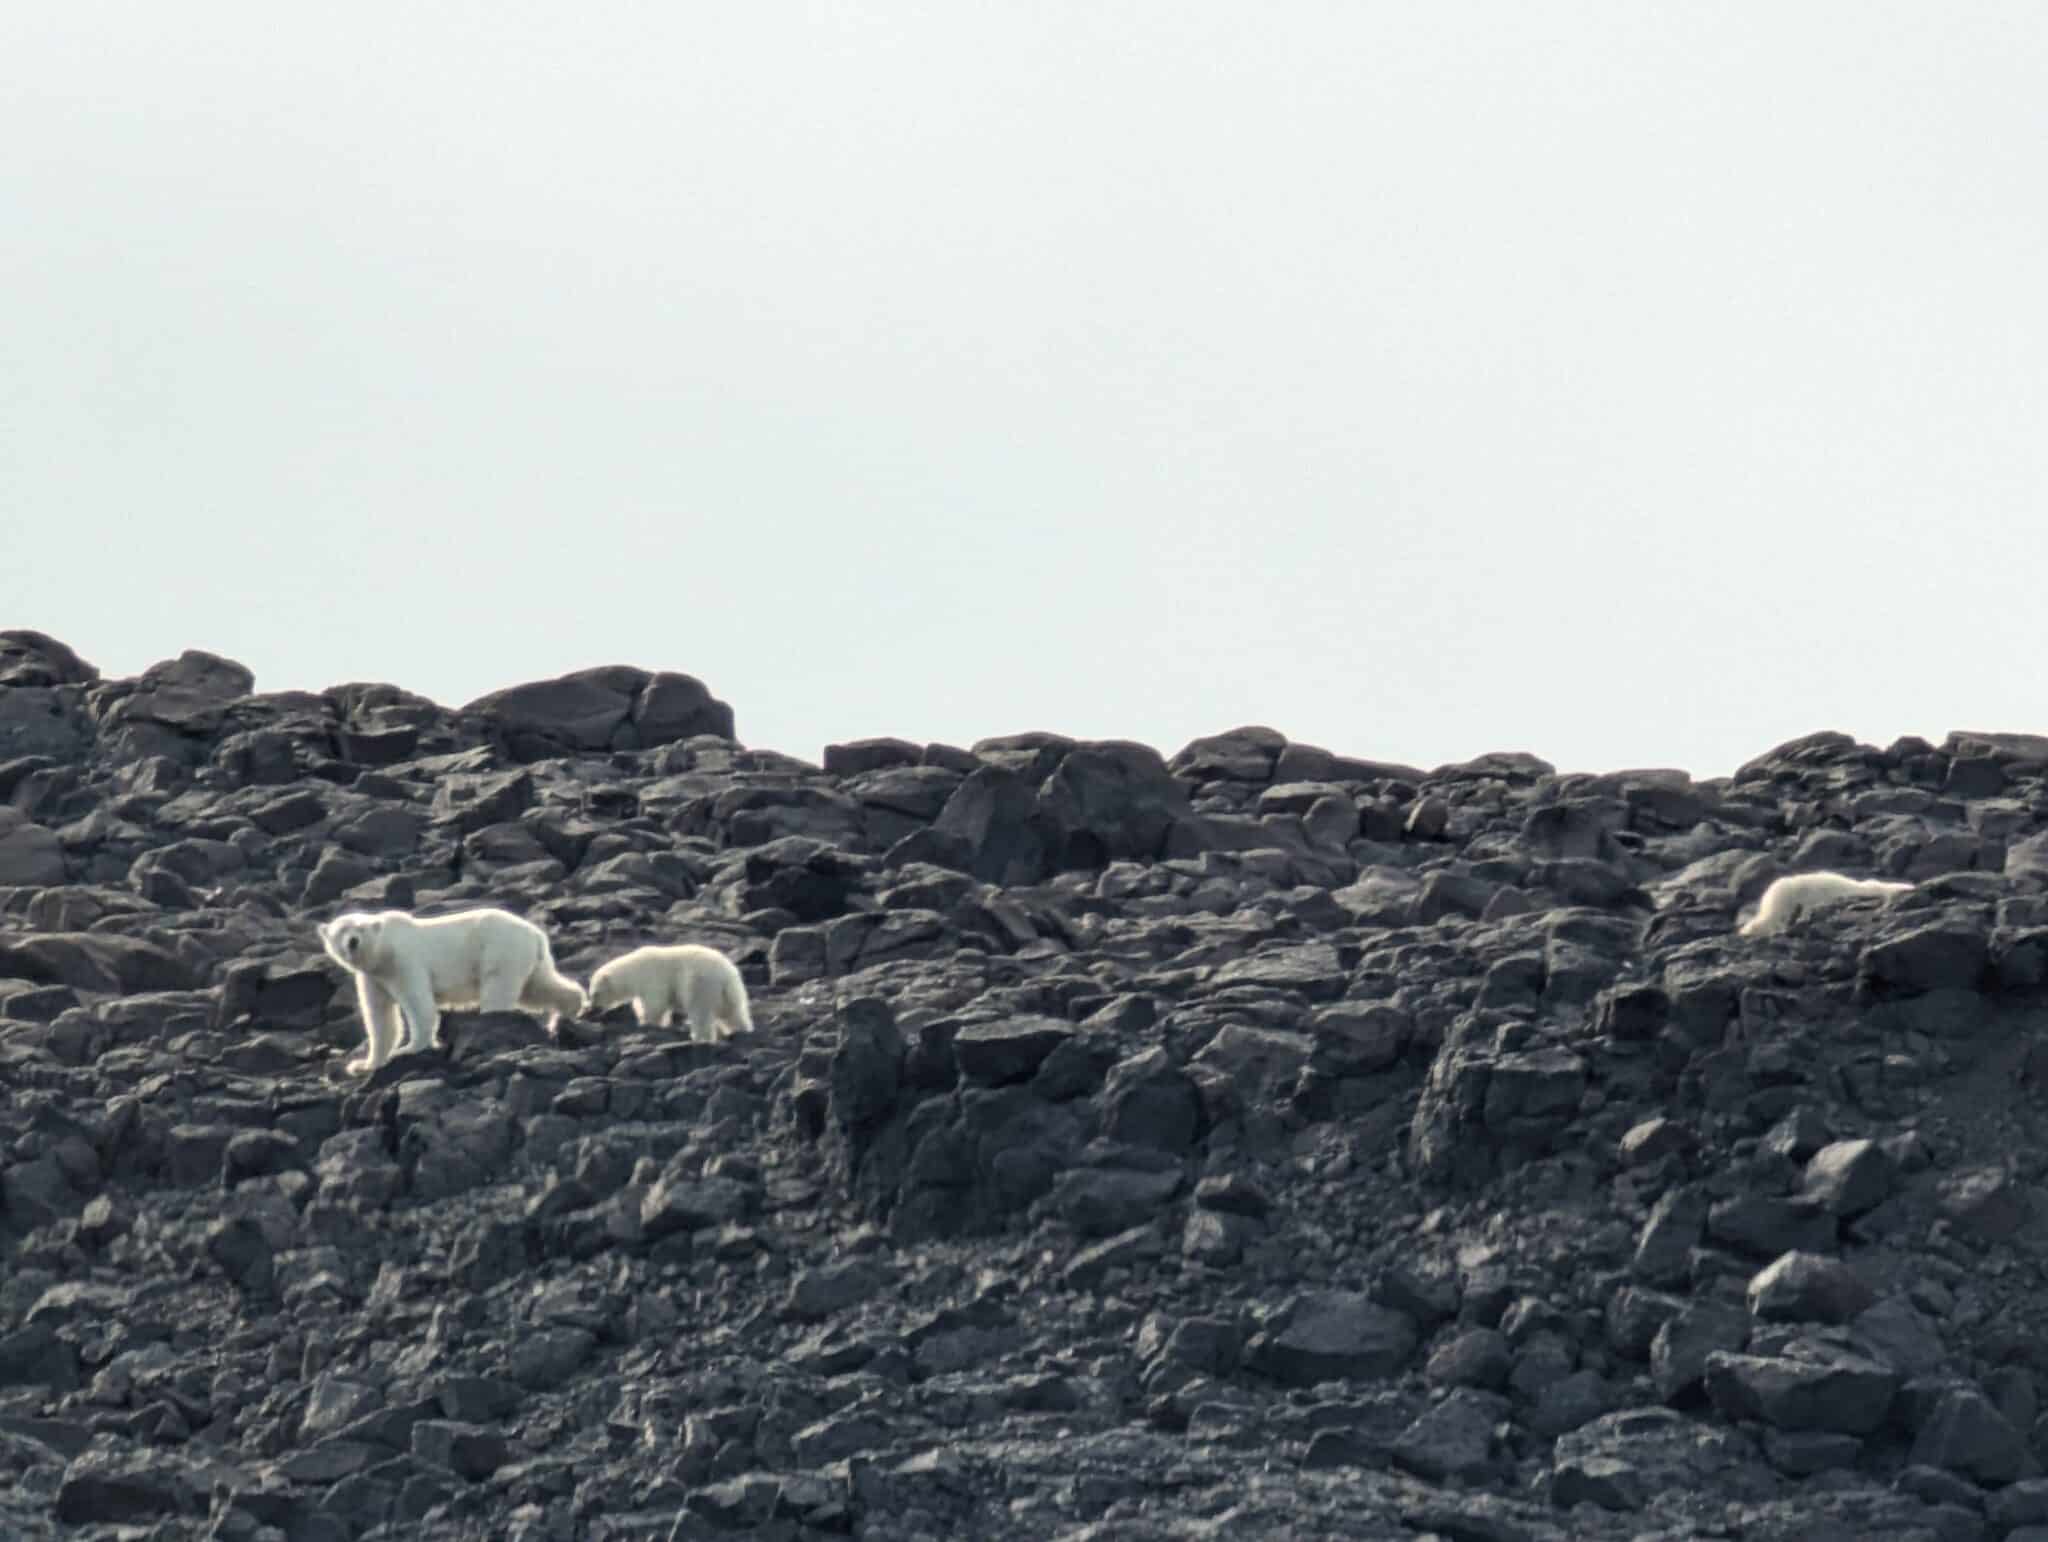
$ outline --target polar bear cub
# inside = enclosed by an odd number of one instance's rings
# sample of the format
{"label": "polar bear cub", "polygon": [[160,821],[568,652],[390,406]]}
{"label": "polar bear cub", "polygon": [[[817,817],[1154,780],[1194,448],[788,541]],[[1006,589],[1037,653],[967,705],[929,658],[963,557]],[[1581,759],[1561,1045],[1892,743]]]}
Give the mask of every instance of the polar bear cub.
{"label": "polar bear cub", "polygon": [[555,1032],[562,1014],[580,1014],[587,1000],[582,988],[556,971],[547,934],[538,926],[505,910],[488,908],[422,919],[401,911],[345,913],[317,929],[327,954],[356,976],[358,1000],[368,1044],[365,1054],[345,1064],[351,1074],[373,1072],[396,1055],[438,1046],[440,1008],[478,1008],[484,1011],[546,1010],[548,1032]]}
{"label": "polar bear cub", "polygon": [[602,1011],[630,999],[639,1024],[667,1027],[678,1009],[684,1014],[693,1041],[711,1041],[753,1030],[747,992],[738,967],[720,951],[694,943],[672,946],[643,946],[606,963],[591,976],[590,1010]]}
{"label": "polar bear cub", "polygon": [[1793,920],[1824,905],[1850,898],[1883,896],[1912,889],[1912,883],[1874,879],[1856,879],[1835,872],[1821,871],[1782,876],[1771,883],[1763,894],[1754,916],[1739,928],[1740,935],[1751,936],[1778,931]]}

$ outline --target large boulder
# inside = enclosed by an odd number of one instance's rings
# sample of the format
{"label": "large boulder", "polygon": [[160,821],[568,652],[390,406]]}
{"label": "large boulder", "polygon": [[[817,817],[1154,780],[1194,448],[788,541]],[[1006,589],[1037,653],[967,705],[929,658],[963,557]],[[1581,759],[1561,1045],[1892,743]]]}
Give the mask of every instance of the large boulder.
{"label": "large boulder", "polygon": [[0,687],[29,688],[92,684],[100,678],[99,670],[83,660],[68,646],[37,631],[25,629],[0,630]]}
{"label": "large boulder", "polygon": [[254,673],[244,665],[202,650],[186,650],[176,658],[154,664],[135,681],[98,687],[91,696],[102,703],[101,724],[116,759],[135,760],[161,754],[191,765],[208,757],[208,742],[222,731],[230,704],[248,696],[254,688]]}
{"label": "large boulder", "polygon": [[170,952],[146,940],[104,932],[0,933],[0,978],[10,977],[82,990],[125,994],[194,988],[198,984],[189,966]]}
{"label": "large boulder", "polygon": [[63,884],[66,874],[62,845],[55,833],[11,808],[0,805],[0,886],[40,887]]}
{"label": "large boulder", "polygon": [[948,799],[931,831],[930,859],[966,871],[985,882],[1014,886],[1034,884],[1052,872],[1064,845],[1061,833],[1041,809],[1033,784],[1015,772],[995,766],[984,766],[967,777]]}
{"label": "large boulder", "polygon": [[90,740],[94,728],[81,703],[82,692],[77,687],[39,687],[22,685],[0,688],[0,763],[32,755],[74,760]]}
{"label": "large boulder", "polygon": [[1058,863],[1066,868],[1097,868],[1118,860],[1153,861],[1166,853],[1168,836],[1176,824],[1194,818],[1187,792],[1155,750],[1135,743],[1105,742],[1078,745],[1067,754],[1039,790],[1040,806],[1059,832]]}
{"label": "large boulder", "polygon": [[693,677],[614,665],[581,670],[552,679],[515,685],[480,697],[463,708],[463,714],[483,719],[491,735],[512,758],[531,761],[572,753],[653,747],[702,734],[732,739],[734,727],[733,710]]}

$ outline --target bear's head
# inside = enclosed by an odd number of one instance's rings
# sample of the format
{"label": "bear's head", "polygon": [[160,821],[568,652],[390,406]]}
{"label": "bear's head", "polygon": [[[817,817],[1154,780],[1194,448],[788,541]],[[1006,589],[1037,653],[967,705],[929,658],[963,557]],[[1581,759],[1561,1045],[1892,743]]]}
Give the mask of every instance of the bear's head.
{"label": "bear's head", "polygon": [[348,913],[318,927],[318,934],[328,955],[344,967],[354,970],[366,968],[374,956],[383,926],[381,918],[363,913]]}
{"label": "bear's head", "polygon": [[629,999],[631,993],[624,986],[622,972],[608,965],[598,970],[592,977],[587,994],[587,1012],[601,1013]]}

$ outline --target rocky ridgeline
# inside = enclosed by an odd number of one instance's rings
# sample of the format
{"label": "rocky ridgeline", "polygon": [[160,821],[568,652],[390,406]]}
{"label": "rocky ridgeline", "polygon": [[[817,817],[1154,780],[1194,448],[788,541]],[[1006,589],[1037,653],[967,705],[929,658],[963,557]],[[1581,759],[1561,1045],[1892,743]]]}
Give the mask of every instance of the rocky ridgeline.
{"label": "rocky ridgeline", "polygon": [[[2039,1026],[2048,967],[2048,739],[1982,733],[1875,748],[1817,733],[1713,782],[1660,771],[1568,776],[1525,754],[1425,770],[1352,759],[1246,727],[1175,754],[1029,733],[961,749],[878,740],[829,747],[820,767],[736,744],[731,711],[691,678],[610,668],[511,689],[454,712],[385,684],[257,695],[248,669],[198,652],[110,682],[56,642],[16,631],[0,649],[0,1535],[272,1539],[1448,1537],[1453,1538],[2048,1538]],[[445,1048],[352,1081],[339,1063],[361,1040],[346,979],[319,955],[314,924],[346,908],[486,902],[542,921],[572,977],[645,940],[708,940],[743,964],[760,1032],[716,1047],[630,1024],[455,1014]],[[1779,872],[1816,866],[1919,880],[1892,903],[1847,903],[1767,940],[1734,937],[1736,912]]]}

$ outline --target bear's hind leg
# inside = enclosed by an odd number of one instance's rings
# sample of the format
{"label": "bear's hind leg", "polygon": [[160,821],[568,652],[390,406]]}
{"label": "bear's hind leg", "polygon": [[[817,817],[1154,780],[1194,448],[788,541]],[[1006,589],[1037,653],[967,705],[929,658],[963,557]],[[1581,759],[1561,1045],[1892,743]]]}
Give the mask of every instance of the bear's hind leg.
{"label": "bear's hind leg", "polygon": [[520,1006],[524,993],[526,978],[500,967],[487,965],[481,973],[478,992],[478,1010],[482,1012],[503,1012],[515,1010]]}
{"label": "bear's hind leg", "polygon": [[475,955],[477,1009],[483,1013],[517,1010],[530,978],[535,974],[538,961],[532,941],[524,937],[500,937],[486,933],[479,940]]}

